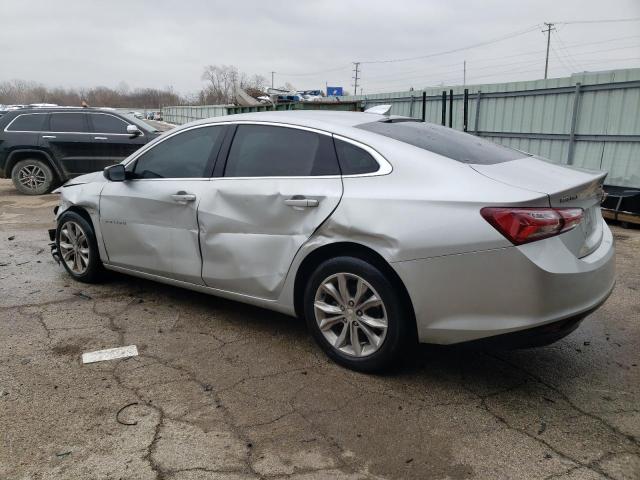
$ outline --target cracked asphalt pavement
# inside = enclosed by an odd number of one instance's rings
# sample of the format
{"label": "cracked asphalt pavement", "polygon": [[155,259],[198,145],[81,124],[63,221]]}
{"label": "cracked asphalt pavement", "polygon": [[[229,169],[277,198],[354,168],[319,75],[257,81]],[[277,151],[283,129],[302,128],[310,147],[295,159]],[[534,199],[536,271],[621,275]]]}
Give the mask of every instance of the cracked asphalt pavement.
{"label": "cracked asphalt pavement", "polygon": [[[296,479],[639,479],[640,470],[640,230],[616,228],[618,283],[608,302],[565,339],[545,348],[511,351],[424,347],[396,371],[378,376],[355,373],[332,364],[313,343],[301,321],[245,305],[117,274],[106,284],[89,286],[73,282],[50,257],[46,229],[51,228],[56,195],[29,197],[18,195],[8,180],[0,180],[0,479],[164,479],[171,480],[287,478]],[[139,348],[139,357],[81,365],[82,352],[132,344]]]}

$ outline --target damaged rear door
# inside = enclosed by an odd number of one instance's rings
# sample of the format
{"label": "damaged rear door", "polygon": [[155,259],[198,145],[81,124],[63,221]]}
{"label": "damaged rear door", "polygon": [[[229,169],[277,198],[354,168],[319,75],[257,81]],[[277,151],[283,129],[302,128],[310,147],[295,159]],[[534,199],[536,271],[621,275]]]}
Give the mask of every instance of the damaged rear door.
{"label": "damaged rear door", "polygon": [[331,134],[306,128],[274,124],[246,123],[237,125],[221,175],[211,181],[211,188],[199,203],[198,218],[201,230],[201,247],[203,259],[203,279],[206,285],[223,290],[261,298],[274,299],[278,296],[289,268],[297,251],[336,208],[342,196],[342,182]]}

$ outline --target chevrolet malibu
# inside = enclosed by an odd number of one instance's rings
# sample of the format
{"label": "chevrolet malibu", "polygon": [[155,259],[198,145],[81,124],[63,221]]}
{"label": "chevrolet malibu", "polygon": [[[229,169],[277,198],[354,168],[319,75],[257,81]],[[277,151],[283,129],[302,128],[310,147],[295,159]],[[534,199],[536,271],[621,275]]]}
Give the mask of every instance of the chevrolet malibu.
{"label": "chevrolet malibu", "polygon": [[451,344],[492,338],[512,346],[550,343],[568,334],[609,296],[614,284],[614,248],[612,236],[599,211],[604,173],[567,168],[468,134],[411,119],[371,113],[299,111],[253,113],[198,121],[168,132],[105,171],[79,177],[61,187],[56,229],[51,231],[53,254],[76,281],[97,282],[106,269],[245,302],[305,319],[314,338],[329,357],[348,368],[375,372],[391,364],[417,343]]}

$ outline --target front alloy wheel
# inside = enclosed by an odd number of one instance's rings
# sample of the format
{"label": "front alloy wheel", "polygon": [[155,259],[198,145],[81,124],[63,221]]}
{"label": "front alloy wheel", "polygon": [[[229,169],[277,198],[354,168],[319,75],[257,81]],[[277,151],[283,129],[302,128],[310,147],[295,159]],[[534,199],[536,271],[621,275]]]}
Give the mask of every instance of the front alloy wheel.
{"label": "front alloy wheel", "polygon": [[89,241],[86,234],[80,225],[73,221],[66,221],[62,226],[60,230],[59,249],[60,247],[60,256],[62,260],[71,271],[76,274],[81,275],[85,273],[89,265],[89,256],[90,250]]}
{"label": "front alloy wheel", "polygon": [[359,276],[351,273],[342,272],[330,276],[321,283],[317,290],[314,303],[315,319],[319,328],[326,340],[338,350],[347,355],[358,357],[366,357],[377,351],[385,340],[388,324],[385,306],[380,296],[368,282]]}
{"label": "front alloy wheel", "polygon": [[58,220],[58,226],[56,230],[56,242],[59,255],[65,269],[74,279],[87,283],[95,283],[103,280],[103,266],[100,260],[96,239],[92,224],[82,215],[75,211],[65,211]]}

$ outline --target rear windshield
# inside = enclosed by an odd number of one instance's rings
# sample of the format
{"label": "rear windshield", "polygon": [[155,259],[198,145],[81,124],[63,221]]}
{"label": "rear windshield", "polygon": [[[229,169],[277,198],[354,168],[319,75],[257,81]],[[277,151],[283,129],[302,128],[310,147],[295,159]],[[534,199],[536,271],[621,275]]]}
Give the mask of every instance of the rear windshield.
{"label": "rear windshield", "polygon": [[478,137],[449,128],[433,124],[414,121],[407,121],[403,122],[375,122],[358,125],[358,128],[379,134],[452,159],[460,162],[472,164],[495,164],[526,157],[528,154],[492,142]]}

